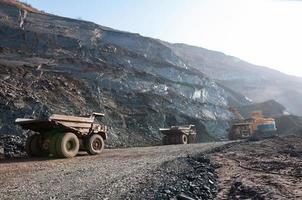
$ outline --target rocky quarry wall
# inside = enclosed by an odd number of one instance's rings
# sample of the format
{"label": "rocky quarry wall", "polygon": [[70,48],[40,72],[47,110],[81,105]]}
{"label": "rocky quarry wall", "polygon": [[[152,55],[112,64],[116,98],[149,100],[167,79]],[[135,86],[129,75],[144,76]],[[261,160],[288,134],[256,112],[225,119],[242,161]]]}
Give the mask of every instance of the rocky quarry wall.
{"label": "rocky quarry wall", "polygon": [[224,88],[202,73],[189,66],[168,47],[155,39],[143,37],[139,35],[115,30],[88,22],[60,17],[43,13],[28,11],[25,15],[23,10],[15,6],[0,2],[0,110],[0,134],[21,135],[28,132],[22,130],[13,123],[16,117],[46,118],[53,113],[58,113],[72,115],[82,115],[94,112],[104,112],[106,116],[103,122],[110,127],[109,134],[108,147],[139,146],[160,143],[161,137],[158,128],[174,125],[196,124],[199,141],[207,141],[225,137],[228,126],[228,121],[233,115],[227,110],[231,101],[233,105],[245,105],[251,103],[244,96]]}

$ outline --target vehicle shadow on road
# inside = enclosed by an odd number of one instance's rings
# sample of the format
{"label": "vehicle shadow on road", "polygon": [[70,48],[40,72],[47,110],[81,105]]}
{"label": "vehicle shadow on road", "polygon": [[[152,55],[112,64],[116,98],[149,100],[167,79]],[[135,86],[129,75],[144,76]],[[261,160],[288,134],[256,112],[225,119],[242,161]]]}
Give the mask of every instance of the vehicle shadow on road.
{"label": "vehicle shadow on road", "polygon": [[[35,162],[44,162],[48,161],[63,160],[69,160],[69,158],[65,158],[51,157],[26,157],[24,158],[8,158],[1,160],[0,161],[0,166],[1,164],[18,163]],[[89,157],[90,155],[85,152],[79,152],[79,154],[74,158],[83,157]],[[72,157],[71,159],[73,159]]]}
{"label": "vehicle shadow on road", "polygon": [[33,162],[42,161],[40,162],[52,160],[56,160],[59,158],[54,158],[48,157],[50,158],[12,158],[0,160],[0,164],[16,163],[29,162]]}

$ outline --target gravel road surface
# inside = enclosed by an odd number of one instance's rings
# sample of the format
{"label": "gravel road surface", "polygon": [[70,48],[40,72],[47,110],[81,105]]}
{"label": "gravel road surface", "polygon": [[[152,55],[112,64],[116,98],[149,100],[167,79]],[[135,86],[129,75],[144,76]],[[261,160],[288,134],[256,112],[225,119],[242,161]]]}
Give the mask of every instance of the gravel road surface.
{"label": "gravel road surface", "polygon": [[302,199],[302,137],[296,136],[289,136],[285,137],[276,137],[259,141],[247,141],[233,145],[232,143],[229,147],[213,153],[211,157],[211,162],[220,166],[215,172],[218,176],[218,183],[219,191],[217,195],[217,199],[291,199]]}
{"label": "gravel road surface", "polygon": [[105,150],[103,154],[96,156],[81,155],[72,159],[22,160],[13,160],[5,161],[0,163],[0,199],[120,199],[142,187],[142,184],[149,179],[152,179],[153,175],[158,173],[158,168],[167,161],[171,161],[177,158],[203,152],[225,144],[226,142],[206,143],[186,145],[177,145],[137,148],[121,149]]}

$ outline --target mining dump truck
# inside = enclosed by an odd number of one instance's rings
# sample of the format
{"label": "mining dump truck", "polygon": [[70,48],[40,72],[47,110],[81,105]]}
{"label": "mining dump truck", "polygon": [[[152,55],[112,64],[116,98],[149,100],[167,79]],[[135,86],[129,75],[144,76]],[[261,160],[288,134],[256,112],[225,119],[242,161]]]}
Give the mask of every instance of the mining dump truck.
{"label": "mining dump truck", "polygon": [[28,137],[26,142],[25,149],[28,155],[32,157],[49,156],[65,158],[70,158],[76,156],[80,150],[85,151],[92,155],[99,154],[101,153],[105,146],[104,142],[107,138],[107,126],[95,122],[96,117],[102,117],[105,115],[101,113],[94,113],[89,116],[81,117],[53,114],[47,119],[29,119],[19,118],[15,120],[15,123],[19,125],[24,129],[31,130],[35,132],[32,136]]}
{"label": "mining dump truck", "polygon": [[230,111],[234,113],[237,117],[237,121],[233,122],[230,129],[229,134],[229,139],[231,140],[244,139],[248,138],[251,139],[262,139],[271,137],[275,135],[276,135],[276,131],[277,129],[275,124],[275,120],[272,118],[265,118],[262,113],[261,111],[255,111],[251,113],[251,117],[247,119],[244,119],[237,110],[236,108],[230,108]]}
{"label": "mining dump truck", "polygon": [[187,125],[185,126],[172,126],[169,128],[161,128],[159,129],[162,134],[163,134],[162,141],[164,145],[175,144],[182,144],[195,143],[196,141],[196,130],[195,125]]}

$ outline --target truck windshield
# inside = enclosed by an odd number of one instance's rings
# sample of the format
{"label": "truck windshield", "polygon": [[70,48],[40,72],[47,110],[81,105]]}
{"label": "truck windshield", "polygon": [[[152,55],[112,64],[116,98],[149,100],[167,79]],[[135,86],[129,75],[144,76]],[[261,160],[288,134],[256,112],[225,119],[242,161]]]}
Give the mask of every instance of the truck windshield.
{"label": "truck windshield", "polygon": [[102,116],[95,116],[95,120],[93,120],[97,123],[104,123],[104,117]]}

